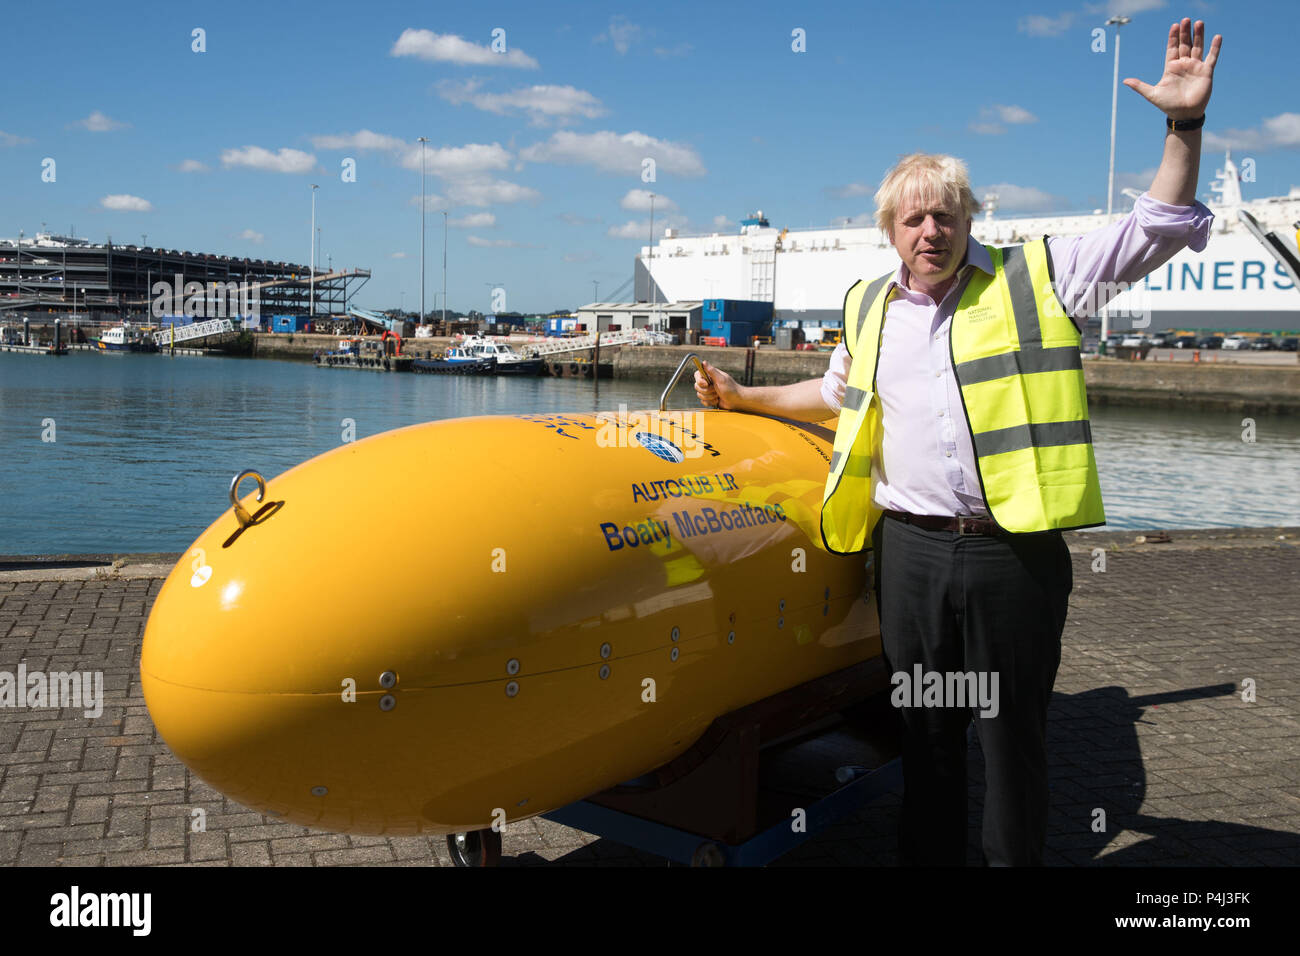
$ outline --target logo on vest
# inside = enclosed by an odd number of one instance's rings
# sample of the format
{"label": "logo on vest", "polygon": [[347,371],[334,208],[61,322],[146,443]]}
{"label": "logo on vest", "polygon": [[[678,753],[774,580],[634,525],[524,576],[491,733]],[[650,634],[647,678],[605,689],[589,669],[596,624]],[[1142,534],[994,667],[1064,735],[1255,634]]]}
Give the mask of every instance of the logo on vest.
{"label": "logo on vest", "polygon": [[998,313],[992,306],[975,306],[965,310],[965,317],[967,322],[976,323],[995,318]]}

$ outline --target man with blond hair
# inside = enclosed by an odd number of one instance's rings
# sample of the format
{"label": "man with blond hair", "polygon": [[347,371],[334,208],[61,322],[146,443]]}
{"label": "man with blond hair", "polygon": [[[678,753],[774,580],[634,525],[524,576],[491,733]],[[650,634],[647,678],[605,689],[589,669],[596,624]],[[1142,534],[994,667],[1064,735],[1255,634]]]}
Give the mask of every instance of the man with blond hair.
{"label": "man with blond hair", "polygon": [[1124,82],[1167,115],[1164,155],[1150,188],[1124,219],[1080,237],[1042,239],[1003,249],[982,245],[969,236],[977,205],[964,163],[950,156],[910,154],[887,173],[876,196],[877,220],[901,258],[897,272],[853,285],[844,298],[844,338],[823,378],[781,387],[742,387],[710,365],[711,385],[697,372],[696,391],[704,404],[813,422],[839,414],[821,517],[823,545],[836,553],[873,550],[884,656],[894,679],[903,743],[904,799],[899,852],[903,864],[963,864],[966,856],[966,735],[972,703],[924,694],[913,683],[952,689],[976,676],[997,698],[974,719],[987,768],[982,850],[987,865],[1041,864],[1047,822],[1046,712],[1059,662],[1073,568],[1061,530],[1104,524],[1080,358],[1081,332],[1089,312],[1187,247],[1203,250],[1213,216],[1195,199],[1204,116],[1222,38],[1215,36],[1204,60],[1204,23],[1184,19],[1169,31],[1164,75],[1154,88],[1133,78]]}

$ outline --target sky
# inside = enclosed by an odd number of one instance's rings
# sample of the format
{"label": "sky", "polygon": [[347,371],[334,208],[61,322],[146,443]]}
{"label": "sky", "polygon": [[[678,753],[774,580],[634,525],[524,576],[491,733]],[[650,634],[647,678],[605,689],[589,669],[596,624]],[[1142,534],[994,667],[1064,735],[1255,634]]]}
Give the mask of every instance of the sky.
{"label": "sky", "polygon": [[[1251,158],[1255,181],[1241,184],[1247,198],[1283,194],[1300,183],[1300,103],[1296,95],[1294,1],[1118,0],[1096,3],[1005,2],[982,8],[959,2],[534,3],[247,2],[31,3],[8,3],[0,36],[0,237],[74,231],[85,238],[304,263],[310,260],[313,182],[321,266],[370,269],[374,275],[353,301],[366,308],[419,307],[421,135],[425,144],[426,309],[440,303],[446,235],[448,308],[548,313],[608,296],[631,277],[635,255],[653,232],[735,233],[740,219],[761,208],[773,226],[795,229],[870,222],[875,188],[889,165],[912,151],[946,152],[967,160],[977,195],[996,190],[1002,215],[1085,211],[1105,206],[1115,30],[1094,34],[1110,14],[1133,18],[1122,30],[1120,76],[1158,82],[1169,24],[1181,15],[1200,19],[1225,38],[1207,116],[1200,182],[1202,199],[1228,145],[1236,161]],[[1165,122],[1154,106],[1119,86],[1115,187],[1147,188],[1160,158]]]}

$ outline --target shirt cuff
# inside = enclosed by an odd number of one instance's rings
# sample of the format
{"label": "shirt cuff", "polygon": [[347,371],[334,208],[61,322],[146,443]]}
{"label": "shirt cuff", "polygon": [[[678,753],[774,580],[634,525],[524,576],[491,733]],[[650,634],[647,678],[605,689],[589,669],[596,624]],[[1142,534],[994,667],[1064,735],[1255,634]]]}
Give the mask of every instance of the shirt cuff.
{"label": "shirt cuff", "polygon": [[1147,193],[1143,193],[1134,203],[1134,212],[1138,226],[1149,235],[1182,240],[1193,252],[1202,252],[1206,246],[1214,215],[1205,205],[1198,201],[1188,206],[1173,205],[1153,198]]}

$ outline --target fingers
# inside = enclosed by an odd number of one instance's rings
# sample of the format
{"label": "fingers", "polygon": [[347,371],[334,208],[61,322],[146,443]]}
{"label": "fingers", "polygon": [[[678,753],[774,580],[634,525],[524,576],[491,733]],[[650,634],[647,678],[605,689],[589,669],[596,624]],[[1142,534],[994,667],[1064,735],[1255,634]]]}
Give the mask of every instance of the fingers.
{"label": "fingers", "polygon": [[1206,57],[1205,62],[1206,66],[1212,70],[1217,62],[1221,45],[1222,39],[1221,35],[1216,34],[1212,40],[1210,50]]}
{"label": "fingers", "polygon": [[1191,46],[1191,37],[1192,31],[1190,18],[1184,18],[1181,22],[1179,32],[1179,58],[1185,58],[1190,56]]}
{"label": "fingers", "polygon": [[1199,20],[1194,23],[1191,45],[1190,55],[1199,61],[1203,57],[1204,41],[1204,22]]}
{"label": "fingers", "polygon": [[1136,78],[1127,78],[1122,81],[1124,85],[1137,92],[1145,98],[1150,101],[1155,88],[1148,84]]}
{"label": "fingers", "polygon": [[1167,63],[1178,58],[1180,26],[1176,21],[1170,28],[1166,53],[1166,61]]}

